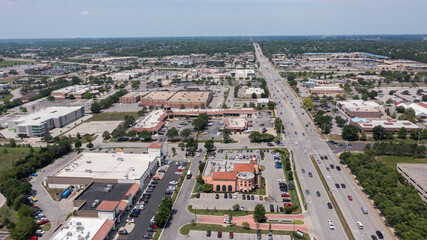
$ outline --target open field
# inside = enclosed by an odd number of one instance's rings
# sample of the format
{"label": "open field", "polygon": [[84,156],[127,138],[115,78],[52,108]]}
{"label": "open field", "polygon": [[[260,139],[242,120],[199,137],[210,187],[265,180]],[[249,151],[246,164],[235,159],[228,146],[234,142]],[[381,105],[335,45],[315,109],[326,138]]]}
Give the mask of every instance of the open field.
{"label": "open field", "polygon": [[136,119],[140,118],[139,117],[137,114],[137,112],[103,112],[95,115],[87,121],[123,121],[125,116],[127,115],[131,115],[132,116]]}
{"label": "open field", "polygon": [[31,63],[28,61],[18,60],[6,59],[2,59],[4,60],[0,62],[0,67],[11,67],[11,66],[24,64]]}
{"label": "open field", "polygon": [[[10,148],[0,147],[0,166],[1,166],[0,170],[0,174],[4,171],[8,170],[9,169],[13,166],[14,162],[25,156],[30,152],[30,148],[23,148],[25,147],[17,148]],[[5,149],[7,150],[7,153],[4,153]]]}
{"label": "open field", "polygon": [[427,158],[417,158],[402,156],[378,156],[377,159],[378,160],[382,162],[386,165],[391,168],[396,169],[397,162],[398,163],[427,163]]}

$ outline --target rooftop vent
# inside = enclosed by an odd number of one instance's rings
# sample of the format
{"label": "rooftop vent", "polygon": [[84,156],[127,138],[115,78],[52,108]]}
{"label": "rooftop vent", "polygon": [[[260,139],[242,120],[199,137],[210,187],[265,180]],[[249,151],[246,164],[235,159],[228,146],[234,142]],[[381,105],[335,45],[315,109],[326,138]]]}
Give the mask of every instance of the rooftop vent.
{"label": "rooftop vent", "polygon": [[89,164],[93,162],[90,160],[85,161]]}
{"label": "rooftop vent", "polygon": [[92,173],[92,170],[88,169],[87,170],[86,168],[85,173]]}

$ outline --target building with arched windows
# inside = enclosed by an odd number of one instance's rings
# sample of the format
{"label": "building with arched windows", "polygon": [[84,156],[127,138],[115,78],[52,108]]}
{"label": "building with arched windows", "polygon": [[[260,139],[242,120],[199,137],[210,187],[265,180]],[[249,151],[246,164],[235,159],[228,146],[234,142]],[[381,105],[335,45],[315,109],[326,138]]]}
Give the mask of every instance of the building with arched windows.
{"label": "building with arched windows", "polygon": [[251,192],[262,185],[261,180],[261,175],[259,169],[258,160],[254,157],[249,160],[208,160],[202,176],[205,183],[213,185],[213,192]]}

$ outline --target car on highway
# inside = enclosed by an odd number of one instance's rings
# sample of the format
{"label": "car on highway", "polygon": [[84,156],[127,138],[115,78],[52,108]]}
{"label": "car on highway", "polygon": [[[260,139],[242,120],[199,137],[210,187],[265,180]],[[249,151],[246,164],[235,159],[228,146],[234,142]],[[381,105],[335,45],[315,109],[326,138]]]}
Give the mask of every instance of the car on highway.
{"label": "car on highway", "polygon": [[335,185],[336,188],[340,188],[340,186],[337,182]]}
{"label": "car on highway", "polygon": [[356,222],[358,223],[356,223],[359,229],[364,229],[364,228],[363,224],[359,221]]}
{"label": "car on highway", "polygon": [[317,191],[316,194],[319,198],[321,195],[319,191]]}
{"label": "car on highway", "polygon": [[347,196],[350,201],[354,200],[353,199],[351,195],[349,195]]}
{"label": "car on highway", "polygon": [[375,235],[371,235],[372,240],[378,240],[378,239]]}
{"label": "car on highway", "polygon": [[336,170],[341,171],[341,167],[340,166],[336,166]]}
{"label": "car on highway", "polygon": [[384,237],[381,231],[377,230],[376,233],[379,239],[384,239]]}
{"label": "car on highway", "polygon": [[334,225],[332,221],[330,220],[328,220],[328,225],[330,230],[334,230]]}
{"label": "car on highway", "polygon": [[309,195],[310,193],[310,192],[307,188],[305,191],[306,195]]}
{"label": "car on highway", "polygon": [[346,187],[346,185],[342,183],[341,186],[344,190]]}
{"label": "car on highway", "polygon": [[330,168],[333,169],[336,167],[332,164],[330,164]]}
{"label": "car on highway", "polygon": [[310,172],[308,173],[309,177],[312,177],[312,173]]}
{"label": "car on highway", "polygon": [[331,203],[329,201],[327,204],[329,209],[332,209],[333,208]]}
{"label": "car on highway", "polygon": [[305,173],[305,169],[302,169],[302,173]]}
{"label": "car on highway", "polygon": [[319,159],[324,160],[324,157],[322,156],[319,157],[321,158]]}

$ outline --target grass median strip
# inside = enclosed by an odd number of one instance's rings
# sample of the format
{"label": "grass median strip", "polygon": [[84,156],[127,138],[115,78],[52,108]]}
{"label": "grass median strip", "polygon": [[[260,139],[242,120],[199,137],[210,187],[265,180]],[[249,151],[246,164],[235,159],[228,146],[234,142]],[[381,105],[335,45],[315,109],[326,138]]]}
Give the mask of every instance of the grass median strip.
{"label": "grass median strip", "polygon": [[314,166],[315,167],[320,179],[330,198],[331,202],[334,207],[339,218],[341,223],[342,223],[344,230],[348,238],[348,239],[352,240],[356,240],[355,239],[351,230],[341,211],[337,202],[330,190],[330,189],[322,173],[313,156],[310,155],[310,158]]}

